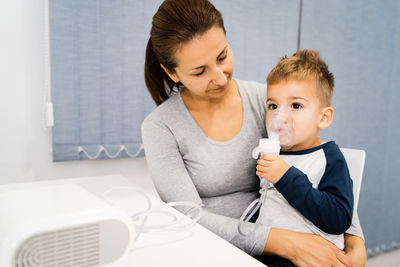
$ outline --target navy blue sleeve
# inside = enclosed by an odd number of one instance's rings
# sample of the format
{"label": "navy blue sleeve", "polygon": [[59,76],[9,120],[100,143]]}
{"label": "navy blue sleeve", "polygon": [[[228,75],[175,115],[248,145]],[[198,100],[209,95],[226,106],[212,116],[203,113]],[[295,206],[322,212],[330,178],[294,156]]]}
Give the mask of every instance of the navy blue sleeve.
{"label": "navy blue sleeve", "polygon": [[312,184],[304,173],[292,166],[277,183],[274,184],[275,188],[282,194],[291,206],[298,210],[301,214],[326,233],[333,234],[342,234],[351,226],[354,202],[353,197],[352,181],[344,158],[339,149],[331,151],[325,151],[327,162],[325,172],[319,183],[318,189],[313,188]]}

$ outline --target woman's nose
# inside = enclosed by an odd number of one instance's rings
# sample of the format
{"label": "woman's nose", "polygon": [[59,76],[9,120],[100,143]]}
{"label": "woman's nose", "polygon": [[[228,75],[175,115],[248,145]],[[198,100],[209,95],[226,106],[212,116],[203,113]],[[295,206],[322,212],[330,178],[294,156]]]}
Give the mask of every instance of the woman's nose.
{"label": "woman's nose", "polygon": [[226,84],[227,80],[227,78],[222,68],[218,67],[216,67],[214,72],[213,74],[213,78],[212,82],[217,85],[221,85],[222,86]]}

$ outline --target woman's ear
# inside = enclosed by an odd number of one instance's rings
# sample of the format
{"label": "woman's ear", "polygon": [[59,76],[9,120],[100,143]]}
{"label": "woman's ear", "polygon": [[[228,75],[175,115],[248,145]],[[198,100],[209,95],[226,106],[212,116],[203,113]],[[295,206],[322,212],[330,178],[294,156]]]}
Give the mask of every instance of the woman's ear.
{"label": "woman's ear", "polygon": [[170,70],[166,68],[166,67],[161,64],[160,65],[171,79],[172,80],[176,83],[180,82],[179,81],[179,79],[177,75],[171,72],[170,71]]}
{"label": "woman's ear", "polygon": [[333,120],[334,113],[334,109],[331,107],[326,107],[322,109],[321,112],[320,120],[318,125],[319,127],[319,129],[324,129],[328,127],[329,127]]}

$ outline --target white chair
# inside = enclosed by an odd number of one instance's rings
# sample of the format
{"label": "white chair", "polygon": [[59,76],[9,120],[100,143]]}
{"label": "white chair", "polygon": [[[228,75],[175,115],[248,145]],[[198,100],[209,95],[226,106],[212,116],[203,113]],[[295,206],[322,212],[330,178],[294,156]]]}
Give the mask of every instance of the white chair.
{"label": "white chair", "polygon": [[366,152],[364,150],[344,148],[340,148],[346,160],[349,169],[350,175],[353,180],[354,207],[354,211],[356,211],[357,210],[360,191],[365,161]]}

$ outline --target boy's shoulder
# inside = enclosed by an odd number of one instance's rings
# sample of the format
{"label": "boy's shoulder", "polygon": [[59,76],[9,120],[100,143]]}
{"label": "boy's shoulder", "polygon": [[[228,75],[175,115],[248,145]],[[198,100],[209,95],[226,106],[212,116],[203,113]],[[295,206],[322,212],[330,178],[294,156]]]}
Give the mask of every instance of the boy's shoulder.
{"label": "boy's shoulder", "polygon": [[345,161],[344,155],[343,154],[340,149],[340,148],[336,143],[335,141],[330,141],[321,145],[321,146],[324,151],[326,157],[330,159],[337,159]]}

